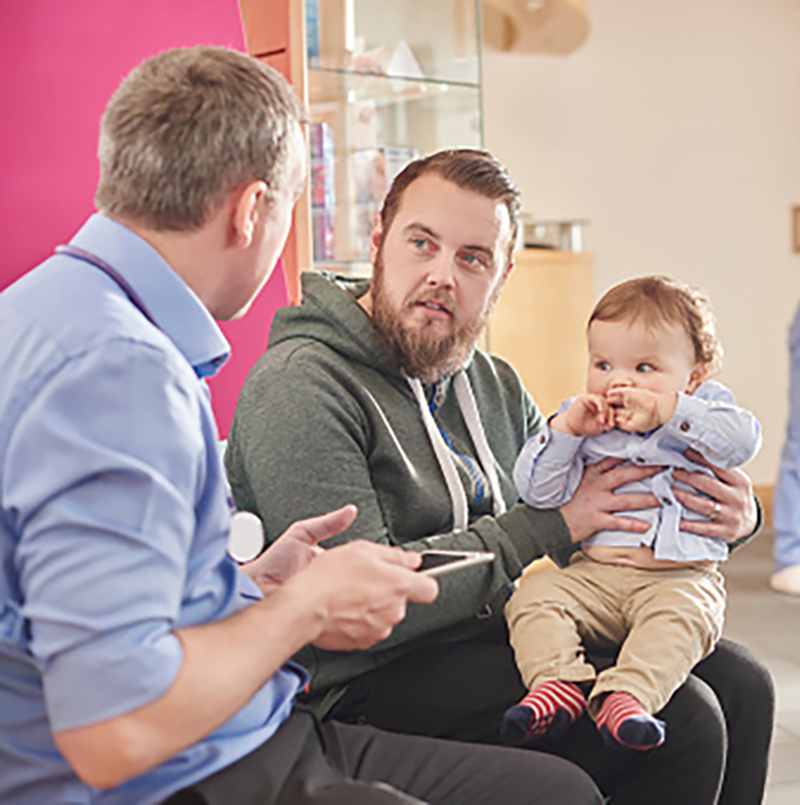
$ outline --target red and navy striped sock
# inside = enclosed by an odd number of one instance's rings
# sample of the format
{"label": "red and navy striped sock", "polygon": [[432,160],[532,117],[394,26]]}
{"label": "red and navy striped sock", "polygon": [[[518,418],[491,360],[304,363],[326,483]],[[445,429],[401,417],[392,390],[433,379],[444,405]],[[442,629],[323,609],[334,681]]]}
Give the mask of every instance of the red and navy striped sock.
{"label": "red and navy striped sock", "polygon": [[506,711],[501,727],[501,738],[505,744],[518,745],[526,741],[557,734],[581,716],[585,709],[586,698],[582,690],[575,683],[559,681],[548,681],[534,688],[517,704]]}
{"label": "red and navy striped sock", "polygon": [[665,723],[649,714],[635,697],[625,692],[613,692],[605,698],[596,719],[596,725],[607,744],[638,750],[650,750],[663,744],[665,740]]}

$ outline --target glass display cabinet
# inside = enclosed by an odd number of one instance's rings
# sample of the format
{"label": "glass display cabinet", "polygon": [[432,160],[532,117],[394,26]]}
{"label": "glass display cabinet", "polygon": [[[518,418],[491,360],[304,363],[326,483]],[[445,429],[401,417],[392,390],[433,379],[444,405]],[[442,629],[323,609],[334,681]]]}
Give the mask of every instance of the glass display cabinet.
{"label": "glass display cabinet", "polygon": [[294,234],[284,259],[290,298],[296,301],[299,295],[298,271],[313,267],[356,275],[369,274],[369,234],[375,216],[395,175],[412,159],[449,146],[482,147],[480,6],[477,0],[239,0],[248,51],[283,71],[309,108],[310,190],[296,209]]}

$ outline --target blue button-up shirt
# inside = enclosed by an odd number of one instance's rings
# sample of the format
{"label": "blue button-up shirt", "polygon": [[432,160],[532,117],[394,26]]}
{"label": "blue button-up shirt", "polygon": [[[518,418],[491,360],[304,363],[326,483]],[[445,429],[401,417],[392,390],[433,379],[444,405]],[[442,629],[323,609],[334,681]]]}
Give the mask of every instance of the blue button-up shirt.
{"label": "blue button-up shirt", "polygon": [[[731,392],[721,384],[710,381],[700,385],[693,395],[680,394],[674,416],[665,425],[647,433],[631,433],[616,429],[596,436],[576,437],[545,428],[526,443],[515,465],[514,480],[523,499],[530,505],[542,508],[556,508],[569,501],[580,483],[585,466],[596,463],[607,457],[617,457],[642,466],[664,466],[664,470],[654,477],[627,484],[617,489],[618,493],[653,493],[662,505],[658,508],[627,513],[633,517],[648,522],[651,528],[645,534],[617,531],[601,531],[584,541],[583,545],[636,546],[643,544],[652,548],[656,559],[684,562],[705,560],[722,561],[728,557],[728,546],[723,540],[703,537],[680,530],[680,519],[708,519],[682,507],[674,494],[673,485],[698,495],[697,490],[674,481],[672,471],[675,467],[712,474],[709,470],[687,459],[682,452],[691,446],[717,467],[728,469],[744,463],[755,455],[761,444],[760,426],[753,414],[737,406]],[[567,400],[558,410],[563,412],[573,400]]]}
{"label": "blue button-up shirt", "polygon": [[18,803],[151,803],[232,763],[269,738],[289,714],[295,693],[305,679],[290,667],[277,672],[237,715],[209,737],[155,769],[111,791],[99,792],[81,783],[55,747],[51,732],[89,725],[147,705],[163,695],[177,677],[183,653],[173,629],[222,619],[260,599],[260,591],[225,554],[230,520],[226,482],[217,452],[217,435],[204,380],[227,358],[228,346],[206,308],[152,247],[120,224],[96,214],[71,242],[111,264],[140,297],[157,326],[148,322],[115,281],[94,266],[68,256],[53,256],[0,295],[0,664],[0,801]]}

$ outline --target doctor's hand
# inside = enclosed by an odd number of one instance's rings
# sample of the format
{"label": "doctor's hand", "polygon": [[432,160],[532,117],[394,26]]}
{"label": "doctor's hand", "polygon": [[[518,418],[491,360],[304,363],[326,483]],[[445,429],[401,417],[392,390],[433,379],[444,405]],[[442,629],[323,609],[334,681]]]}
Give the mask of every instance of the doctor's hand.
{"label": "doctor's hand", "polygon": [[283,585],[282,593],[295,594],[296,599],[318,623],[318,634],[311,642],[319,648],[330,650],[346,650],[365,649],[389,636],[394,626],[405,618],[408,602],[431,603],[438,595],[438,585],[435,579],[416,572],[422,559],[418,553],[361,540],[318,552],[306,569],[294,576]]}
{"label": "doctor's hand", "polygon": [[287,580],[307,567],[322,550],[317,543],[343,532],[353,523],[357,515],[357,508],[351,503],[339,509],[320,516],[295,522],[256,559],[240,566],[241,570],[247,574],[259,587],[265,596],[273,592]]}
{"label": "doctor's hand", "polygon": [[559,509],[569,529],[573,542],[580,542],[598,531],[608,529],[644,534],[651,527],[647,522],[617,513],[653,508],[660,505],[656,497],[649,493],[615,493],[619,487],[630,482],[652,477],[663,470],[661,466],[648,466],[642,467],[631,464],[619,466],[626,459],[618,458],[607,458],[585,469],[582,479],[571,500]]}

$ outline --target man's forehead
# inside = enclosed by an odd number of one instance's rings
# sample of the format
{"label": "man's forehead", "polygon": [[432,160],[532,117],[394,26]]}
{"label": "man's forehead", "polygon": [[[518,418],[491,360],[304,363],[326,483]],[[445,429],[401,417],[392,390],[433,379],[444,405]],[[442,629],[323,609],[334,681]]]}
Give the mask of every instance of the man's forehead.
{"label": "man's forehead", "polygon": [[426,174],[412,182],[403,193],[395,220],[391,223],[404,230],[416,227],[439,236],[457,233],[463,237],[483,241],[488,238],[493,241],[500,236],[510,236],[510,213],[502,199],[493,199],[473,190],[461,187],[435,174]]}

